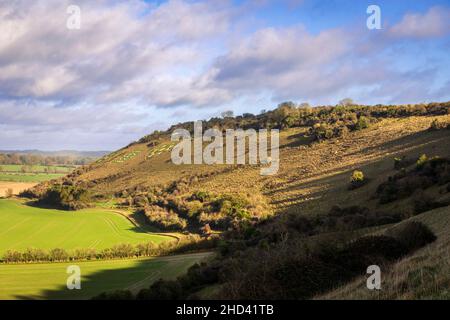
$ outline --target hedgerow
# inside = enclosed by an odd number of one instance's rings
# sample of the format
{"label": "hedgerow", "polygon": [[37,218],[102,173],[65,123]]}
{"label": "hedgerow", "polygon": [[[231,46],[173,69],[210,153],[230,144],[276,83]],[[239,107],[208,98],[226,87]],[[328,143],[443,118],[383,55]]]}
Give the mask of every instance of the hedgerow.
{"label": "hedgerow", "polygon": [[35,248],[29,248],[23,251],[11,250],[6,251],[0,261],[3,263],[24,263],[47,262],[62,262],[73,261],[117,259],[161,256],[184,253],[195,251],[210,250],[217,246],[217,238],[211,237],[207,239],[201,237],[197,235],[191,235],[178,241],[168,241],[157,245],[151,242],[144,243],[133,245],[124,243],[115,245],[113,247],[100,250],[89,248],[70,250],[70,251],[60,248],[47,250]]}

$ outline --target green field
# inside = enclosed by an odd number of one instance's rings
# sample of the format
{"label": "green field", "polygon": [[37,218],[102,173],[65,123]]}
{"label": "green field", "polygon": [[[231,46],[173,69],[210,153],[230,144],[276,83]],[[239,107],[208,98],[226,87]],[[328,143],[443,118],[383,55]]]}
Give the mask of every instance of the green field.
{"label": "green field", "polygon": [[173,238],[148,233],[132,224],[129,220],[118,214],[102,209],[88,209],[77,211],[66,211],[50,209],[44,209],[23,205],[16,201],[1,199],[0,204],[0,257],[7,249],[22,250],[32,247],[43,249],[61,248],[69,250],[80,248],[104,249],[120,243],[129,243],[134,244],[152,241],[156,244]]}
{"label": "green field", "polygon": [[63,174],[56,174],[34,173],[6,173],[0,172],[0,181],[17,182],[41,182],[59,178],[65,175]]}
{"label": "green field", "polygon": [[[30,166],[26,165],[12,165],[0,165],[0,181],[21,182],[41,182],[59,178],[71,172],[74,167],[66,166],[56,166],[34,165]],[[21,171],[25,168],[25,172]]]}
{"label": "green field", "polygon": [[[0,300],[9,299],[88,299],[102,292],[120,289],[128,289],[135,292],[142,288],[147,287],[157,279],[172,279],[184,273],[191,265],[202,260],[207,257],[209,253],[192,254],[148,259],[122,260],[98,261],[63,263],[33,264],[9,265],[0,265]],[[80,267],[81,275],[81,290],[68,290],[66,286],[68,275],[66,271],[69,265],[76,265]]]}

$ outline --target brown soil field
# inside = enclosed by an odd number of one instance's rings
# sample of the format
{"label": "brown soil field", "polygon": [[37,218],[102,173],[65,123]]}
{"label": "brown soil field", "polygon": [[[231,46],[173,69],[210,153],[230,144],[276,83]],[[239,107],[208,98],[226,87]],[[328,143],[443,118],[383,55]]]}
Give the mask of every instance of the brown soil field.
{"label": "brown soil field", "polygon": [[9,188],[13,190],[13,194],[16,195],[23,191],[36,185],[38,184],[36,183],[22,182],[10,182],[0,181],[0,197],[4,197],[6,192]]}

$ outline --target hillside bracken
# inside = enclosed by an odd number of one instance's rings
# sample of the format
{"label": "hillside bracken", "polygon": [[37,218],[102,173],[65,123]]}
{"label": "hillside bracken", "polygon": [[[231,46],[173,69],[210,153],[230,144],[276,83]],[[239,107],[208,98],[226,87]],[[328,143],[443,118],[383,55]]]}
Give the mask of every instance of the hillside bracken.
{"label": "hillside bracken", "polygon": [[[175,280],[160,280],[154,283],[150,288],[141,290],[134,298],[141,300],[152,299],[178,299],[195,298],[195,293],[199,288],[216,283],[222,283],[221,290],[215,298],[226,299],[306,299],[333,287],[346,282],[364,272],[368,265],[376,264],[384,266],[429,243],[433,242],[436,238],[427,227],[419,223],[408,223],[398,229],[390,235],[370,236],[361,237],[349,242],[340,243],[327,241],[314,248],[304,246],[298,241],[285,242],[274,251],[262,251],[256,248],[248,249],[243,252],[238,251],[229,258],[191,267],[187,274]],[[117,295],[133,297],[132,293],[127,291],[109,293],[104,293],[93,299],[114,299]]]}
{"label": "hillside bracken", "polygon": [[[398,106],[349,106],[306,108],[284,103],[275,110],[258,115],[247,114],[240,117],[216,118],[203,122],[204,128],[281,128],[281,163],[279,175],[269,178],[259,177],[257,170],[249,166],[197,166],[175,167],[170,164],[169,153],[154,153],[154,148],[166,145],[171,132],[177,128],[192,130],[192,123],[179,124],[166,131],[150,135],[91,166],[83,168],[62,180],[49,183],[39,197],[54,183],[90,188],[93,200],[112,199],[117,206],[137,213],[153,226],[163,230],[199,233],[207,238],[221,230],[215,245],[220,255],[215,261],[196,266],[185,276],[173,281],[159,281],[136,296],[122,292],[100,295],[102,299],[124,296],[142,299],[156,298],[189,298],[202,297],[202,290],[214,288],[207,296],[234,299],[313,298],[364,274],[367,265],[378,264],[389,270],[397,260],[402,260],[432,242],[436,238],[426,226],[403,222],[435,208],[450,205],[449,154],[447,125],[450,103]],[[154,154],[150,160],[144,154]],[[400,227],[388,233],[392,226]],[[133,152],[136,157],[126,157]],[[126,159],[118,163],[114,159]]]}

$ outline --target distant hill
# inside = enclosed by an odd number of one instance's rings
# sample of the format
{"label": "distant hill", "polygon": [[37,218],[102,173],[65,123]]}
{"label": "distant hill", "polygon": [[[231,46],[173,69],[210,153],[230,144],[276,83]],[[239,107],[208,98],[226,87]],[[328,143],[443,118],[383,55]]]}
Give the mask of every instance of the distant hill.
{"label": "distant hill", "polygon": [[30,150],[0,150],[0,165],[77,165],[77,166],[89,164],[109,153],[108,151],[76,151],[70,150],[52,151]]}
{"label": "distant hill", "polygon": [[19,154],[36,155],[47,156],[82,157],[87,157],[98,158],[104,156],[112,151],[88,151],[66,150],[49,151],[35,150],[0,150],[0,153],[7,154]]}

